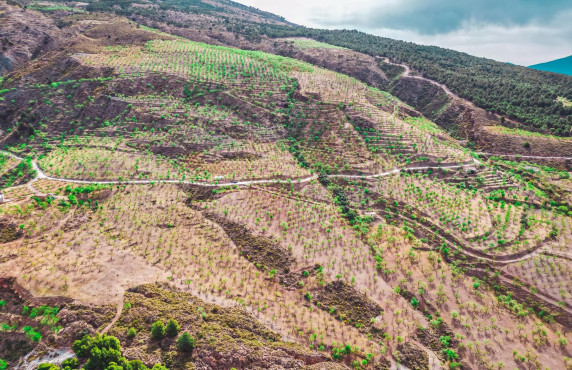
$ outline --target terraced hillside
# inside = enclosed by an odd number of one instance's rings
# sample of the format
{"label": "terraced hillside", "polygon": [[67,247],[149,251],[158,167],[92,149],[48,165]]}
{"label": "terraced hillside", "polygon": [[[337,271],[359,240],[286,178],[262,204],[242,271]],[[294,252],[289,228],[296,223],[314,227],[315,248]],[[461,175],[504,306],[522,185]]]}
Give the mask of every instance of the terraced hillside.
{"label": "terraced hillside", "polygon": [[[572,233],[569,171],[474,153],[408,104],[352,76],[297,59],[207,43],[151,29],[124,17],[65,10],[29,11],[40,22],[68,19],[67,38],[3,77],[0,94],[0,187],[3,197],[0,206],[0,356],[12,368],[37,368],[41,362],[48,368],[192,369],[271,368],[339,369],[570,368],[570,261]],[[1,3],[5,10],[19,12],[14,6]],[[307,40],[298,47],[317,47]]]}

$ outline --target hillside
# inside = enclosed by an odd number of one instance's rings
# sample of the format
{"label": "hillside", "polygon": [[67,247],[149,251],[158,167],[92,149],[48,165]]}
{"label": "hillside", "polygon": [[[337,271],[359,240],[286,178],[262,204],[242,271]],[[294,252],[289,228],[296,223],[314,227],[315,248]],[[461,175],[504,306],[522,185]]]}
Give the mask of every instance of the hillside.
{"label": "hillside", "polygon": [[479,107],[519,121],[535,130],[548,130],[558,136],[570,136],[572,125],[572,111],[567,107],[562,106],[556,99],[560,96],[568,98],[572,97],[572,77],[533,71],[525,67],[515,66],[487,59],[474,57],[467,54],[432,46],[425,46],[369,35],[358,31],[338,30],[334,31],[291,27],[264,27],[262,32],[273,37],[307,37],[374,56],[389,57],[393,63],[404,63],[424,76],[445,85],[457,95],[472,102]]}
{"label": "hillside", "polygon": [[[370,35],[355,31],[338,30],[330,31],[296,26],[277,16],[230,1],[193,1],[189,2],[169,1],[156,2],[152,1],[100,1],[94,2],[87,0],[85,9],[89,11],[106,11],[125,16],[147,26],[184,37],[210,43],[277,53],[274,39],[286,37],[307,37],[376,57],[389,58],[392,63],[405,64],[421,76],[444,86],[456,96],[467,102],[448,107],[442,96],[426,105],[434,96],[425,89],[406,81],[397,88],[380,84],[376,87],[395,93],[399,90],[403,97],[420,94],[421,105],[415,107],[426,114],[429,105],[431,118],[454,135],[466,138],[466,126],[473,123],[450,118],[476,106],[487,114],[496,113],[496,117],[488,117],[499,123],[510,122],[510,127],[560,136],[572,136],[572,108],[560,102],[559,97],[572,101],[572,77],[536,71],[437,47],[419,45]],[[451,108],[441,119],[436,116]]]}
{"label": "hillside", "polygon": [[[31,3],[26,10],[0,0],[0,30],[10,41],[2,56],[13,61],[0,84],[0,335],[0,367],[56,370],[70,368],[99,369],[477,369],[494,368],[565,369],[570,367],[572,206],[571,157],[551,158],[547,154],[568,153],[572,140],[500,125],[500,118],[473,105],[401,63],[308,38],[264,36],[261,23],[294,28],[280,18],[224,1],[154,2]],[[445,128],[431,120],[431,111],[443,109],[452,125],[475,124],[461,129]],[[461,131],[485,150],[481,154],[448,133]],[[51,36],[45,47],[36,40],[42,33]]]}

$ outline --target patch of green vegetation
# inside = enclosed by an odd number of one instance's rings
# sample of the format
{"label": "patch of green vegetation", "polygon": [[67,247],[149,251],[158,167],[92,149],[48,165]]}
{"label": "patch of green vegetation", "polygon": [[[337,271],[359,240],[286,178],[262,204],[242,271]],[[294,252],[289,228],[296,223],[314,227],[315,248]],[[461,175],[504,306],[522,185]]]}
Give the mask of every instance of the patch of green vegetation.
{"label": "patch of green vegetation", "polygon": [[93,185],[88,185],[74,188],[69,185],[65,187],[65,192],[68,198],[68,201],[62,200],[59,205],[63,207],[68,207],[77,205],[81,206],[86,205],[93,209],[97,209],[100,203],[96,200],[89,199],[90,194],[101,192],[105,190],[109,190],[113,187],[111,185],[97,184],[91,184]]}
{"label": "patch of green vegetation", "polygon": [[[30,179],[36,176],[36,172],[33,168],[31,157],[27,157],[26,161],[21,161],[17,166],[10,170],[4,173],[0,178],[0,189],[8,188],[14,186],[22,184],[26,182]],[[7,160],[7,156],[0,156],[0,171],[5,164]]]}
{"label": "patch of green vegetation", "polygon": [[[205,70],[214,75],[226,75],[229,67],[228,75],[232,74],[232,66],[227,65],[231,58],[236,60],[237,66],[240,65],[241,74],[246,77],[253,76],[259,76],[263,73],[273,76],[277,76],[281,73],[293,71],[311,72],[315,69],[309,64],[295,59],[280,56],[259,51],[248,50],[244,50],[223,46],[218,46],[185,40],[156,40],[147,42],[146,50],[151,53],[158,52],[165,49],[170,50],[178,50],[188,48],[202,50],[198,61],[201,68],[197,71]],[[246,59],[251,59],[263,65],[257,65]]]}
{"label": "patch of green vegetation", "polygon": [[423,131],[435,134],[444,132],[441,128],[440,128],[433,122],[423,117],[407,117],[404,121],[423,130]]}
{"label": "patch of green vegetation", "polygon": [[[89,370],[106,369],[121,370],[147,370],[148,368],[139,360],[128,360],[122,356],[122,349],[119,340],[112,336],[96,334],[94,336],[86,335],[80,340],[74,342],[72,348],[77,357],[83,364],[82,369]],[[61,365],[63,369],[78,368],[80,361],[74,361],[73,359]],[[60,369],[60,367],[50,364],[43,364],[45,369],[54,370]],[[155,364],[152,368],[154,370],[167,370],[167,368],[159,364]]]}
{"label": "patch of green vegetation", "polygon": [[28,5],[28,9],[40,11],[45,12],[66,11],[69,12],[84,13],[85,11],[81,9],[60,5],[50,5],[38,4],[36,3],[29,6]]}
{"label": "patch of green vegetation", "polygon": [[27,335],[25,336],[33,342],[39,342],[42,338],[42,336],[40,332],[33,328],[29,326],[26,326],[21,330]]}
{"label": "patch of green vegetation", "polygon": [[310,39],[294,39],[293,42],[296,46],[302,49],[313,48],[332,49],[345,50],[349,50],[346,48],[332,45],[324,43]]}
{"label": "patch of green vegetation", "polygon": [[56,315],[59,313],[59,307],[52,307],[45,305],[38,307],[34,307],[30,309],[28,306],[24,306],[22,310],[22,315],[28,315],[31,319],[41,318],[40,324],[45,326],[49,326],[51,330],[56,333],[60,331],[62,327],[57,325],[60,320]]}
{"label": "patch of green vegetation", "polygon": [[0,153],[0,172],[4,169],[9,159],[9,157]]}

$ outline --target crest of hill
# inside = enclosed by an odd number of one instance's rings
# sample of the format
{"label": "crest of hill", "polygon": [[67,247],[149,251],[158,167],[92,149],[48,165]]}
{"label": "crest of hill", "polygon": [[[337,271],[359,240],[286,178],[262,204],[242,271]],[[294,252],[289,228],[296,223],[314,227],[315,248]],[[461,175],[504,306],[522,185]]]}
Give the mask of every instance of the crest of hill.
{"label": "crest of hill", "polygon": [[152,15],[153,12],[180,12],[188,14],[197,14],[220,18],[224,18],[227,22],[231,19],[234,21],[243,21],[257,23],[283,25],[292,25],[292,23],[286,21],[283,17],[232,1],[224,0],[188,0],[184,1],[178,0],[170,0],[158,2],[138,0],[134,1],[126,1],[122,0],[118,1],[105,0],[103,1],[88,1],[88,5],[86,9],[89,11],[113,11],[117,14],[128,15],[135,9],[139,9],[138,13]]}

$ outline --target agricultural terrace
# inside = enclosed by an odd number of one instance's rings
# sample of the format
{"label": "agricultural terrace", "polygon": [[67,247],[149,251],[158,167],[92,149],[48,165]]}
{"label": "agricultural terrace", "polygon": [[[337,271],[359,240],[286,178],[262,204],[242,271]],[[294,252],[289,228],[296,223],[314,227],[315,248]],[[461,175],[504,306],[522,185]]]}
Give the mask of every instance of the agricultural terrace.
{"label": "agricultural terrace", "polygon": [[106,53],[94,54],[79,54],[74,57],[85,64],[97,67],[107,66],[115,68],[121,73],[128,74],[142,72],[153,72],[170,73],[190,79],[205,81],[219,82],[227,84],[239,84],[251,77],[256,78],[258,88],[263,87],[265,83],[287,83],[289,79],[288,72],[293,71],[312,71],[312,67],[308,64],[292,59],[256,51],[248,51],[199,43],[181,39],[174,40],[159,40],[149,41],[144,48],[136,47],[117,47],[108,49]]}
{"label": "agricultural terrace", "polygon": [[[361,335],[358,329],[331,319],[330,314],[322,310],[305,306],[304,290],[287,290],[276,280],[268,279],[272,272],[259,269],[238,252],[237,246],[217,223],[201,216],[201,212],[185,205],[187,194],[176,185],[157,185],[152,187],[144,186],[130,186],[106,190],[99,195],[101,207],[94,213],[88,208],[77,207],[63,208],[54,204],[39,213],[32,204],[2,206],[2,213],[25,225],[26,238],[12,243],[9,248],[18,251],[18,257],[1,266],[3,272],[14,269],[24,285],[35,294],[44,295],[56,294],[73,297],[83,302],[110,302],[118,300],[124,287],[145,282],[168,281],[183,289],[192,291],[204,298],[226,306],[239,304],[288,337],[298,337],[303,341],[308,340],[316,345],[349,342],[369,351],[379,350],[378,344]],[[257,200],[268,193],[241,194],[229,189],[229,196],[252,197]],[[312,263],[301,259],[290,269],[300,273]],[[326,278],[315,276],[304,280],[309,287],[319,286],[318,281]],[[223,210],[222,206],[213,203],[200,206],[214,211]],[[329,206],[330,212],[339,220],[335,207]],[[359,244],[348,227],[346,234]],[[308,209],[304,214],[311,214],[314,210]],[[233,214],[240,210],[232,206]],[[338,224],[340,233],[344,228]]]}
{"label": "agricultural terrace", "polygon": [[42,169],[53,177],[86,180],[178,180],[211,182],[222,179],[235,180],[276,179],[299,178],[309,176],[309,171],[299,167],[286,148],[278,143],[250,143],[246,142],[235,145],[222,146],[178,159],[147,153],[128,147],[109,150],[103,147],[91,147],[94,141],[87,141],[85,146],[76,147],[70,146],[55,149],[39,159],[39,163]]}
{"label": "agricultural terrace", "polygon": [[[348,197],[357,207],[371,212],[379,210],[390,223],[396,217],[409,230],[431,235],[435,230],[445,243],[461,248],[468,247],[477,251],[477,256],[482,256],[478,251],[484,252],[491,256],[516,255],[522,252],[565,244],[570,235],[568,226],[561,227],[560,223],[568,220],[559,213],[546,207],[544,201],[535,194],[535,189],[523,185],[499,190],[467,188],[464,182],[456,182],[451,179],[436,179],[431,171],[427,173],[403,173],[398,177],[385,177],[366,181],[344,182]],[[448,171],[435,169],[436,173]]]}
{"label": "agricultural terrace", "polygon": [[320,42],[312,39],[302,38],[285,38],[281,40],[293,42],[292,43],[296,46],[301,49],[305,49],[309,48],[311,49],[315,48],[322,49],[329,49],[346,50],[350,50],[345,48],[325,43]]}
{"label": "agricultural terrace", "polygon": [[542,292],[558,302],[563,306],[572,306],[572,289],[571,285],[572,277],[572,264],[569,257],[570,253],[547,252],[537,255],[532,258],[510,264],[504,268],[505,272],[530,287],[531,290]]}
{"label": "agricultural terrace", "polygon": [[[443,262],[441,254],[416,250],[415,241],[406,230],[396,228],[381,222],[372,228],[368,241],[378,256],[384,256],[378,261],[384,280],[393,286],[395,291],[430,318],[430,324],[419,329],[417,340],[423,343],[449,336],[451,341],[449,346],[462,356],[463,361],[468,361],[476,368],[504,367],[522,356],[536,368],[547,366],[545,361],[555,361],[537,350],[550,341],[557,341],[561,334],[550,333],[549,325],[531,315],[524,305],[519,304],[508,296],[494,296],[484,285],[480,279],[470,278],[464,274],[465,268]],[[438,351],[439,345],[428,343],[428,347]]]}
{"label": "agricultural terrace", "polygon": [[[436,126],[393,97],[349,77],[288,58],[174,39],[149,41],[139,46],[112,46],[95,53],[75,53],[71,75],[88,77],[23,87],[31,99],[18,102],[17,88],[2,90],[3,104],[20,105],[26,114],[18,118],[38,128],[26,134],[19,125],[6,134],[14,139],[8,149],[27,159],[19,161],[0,155],[0,174],[9,203],[0,205],[0,221],[3,226],[0,273],[17,277],[18,283],[36,295],[69,297],[86,304],[116,304],[121,318],[126,289],[145,283],[164,283],[224,307],[241,307],[255,315],[262,324],[290,339],[339,360],[347,355],[365,367],[371,359],[402,358],[404,348],[415,348],[424,367],[498,368],[526,365],[531,368],[563,368],[566,364],[570,304],[569,265],[572,234],[569,209],[551,183],[556,175],[544,168],[537,171],[495,159],[482,163]],[[281,180],[266,183],[220,186],[224,180]],[[37,177],[33,170],[32,156],[46,173],[59,181]],[[98,179],[124,182],[116,185],[94,184]],[[160,180],[187,180],[186,184],[167,184]],[[128,180],[148,180],[146,185],[131,185]],[[94,182],[80,185],[73,178]],[[122,325],[111,322],[111,332]],[[560,172],[558,182],[569,179]]]}
{"label": "agricultural terrace", "polygon": [[532,137],[550,139],[557,140],[568,141],[572,140],[572,138],[566,138],[534,132],[524,130],[520,129],[513,129],[503,126],[496,125],[498,126],[490,126],[489,129],[493,132],[505,135],[515,135],[527,137]]}
{"label": "agricultural terrace", "polygon": [[[392,167],[398,163],[425,160],[456,163],[470,161],[467,155],[448,137],[435,138],[435,127],[423,122],[406,123],[396,116],[400,102],[386,93],[368,87],[355,79],[297,61],[261,53],[218,47],[181,40],[150,41],[145,48],[128,48],[108,50],[108,53],[89,55],[82,54],[74,56],[87,65],[113,67],[120,73],[133,74],[155,72],[170,73],[199,82],[208,82],[214,88],[205,90],[202,95],[216,93],[218,89],[231,89],[230,93],[244,102],[253,95],[261,99],[259,106],[265,109],[274,108],[273,114],[285,114],[272,101],[288,90],[293,77],[297,80],[294,86],[301,94],[318,101],[294,104],[289,114],[295,119],[288,125],[291,130],[298,131],[297,127],[304,126],[303,132],[297,132],[300,143],[297,150],[320,170],[327,157],[334,157],[332,171],[346,171],[350,169],[372,173]],[[183,122],[185,117],[199,117],[201,112],[192,112],[193,106],[167,96],[140,96],[114,97],[129,103],[131,107],[144,103],[148,109],[147,114],[163,119],[174,118]],[[171,131],[184,134],[188,144],[228,143],[229,138],[221,137],[220,129],[212,131],[211,127],[220,127],[220,121],[232,119],[235,130],[240,130],[241,121],[231,116],[233,112],[223,109],[219,114],[211,112],[206,124],[195,123],[191,129],[180,127]],[[279,127],[261,127],[255,123],[246,122],[251,136],[264,140],[284,136]],[[372,121],[375,129],[363,135],[380,135],[374,138],[356,134],[353,126],[348,124],[354,116],[360,115]],[[407,132],[405,139],[396,134],[400,129]],[[364,141],[372,141],[365,152]],[[354,156],[354,163],[344,158]],[[363,163],[363,168],[355,167],[357,163]]]}
{"label": "agricultural terrace", "polygon": [[[175,286],[194,292],[204,299],[226,306],[240,304],[274,330],[316,348],[350,342],[365,353],[383,354],[392,353],[402,341],[419,336],[419,326],[445,331],[444,320],[455,326],[452,337],[463,352],[479,343],[481,354],[474,362],[507,361],[493,343],[502,341],[521,354],[528,350],[518,335],[522,330],[533,333],[540,324],[532,315],[520,320],[518,334],[511,312],[490,303],[494,300],[489,292],[474,289],[472,280],[445,264],[435,252],[415,251],[424,244],[408,236],[406,231],[384,223],[373,224],[365,241],[359,238],[331,201],[314,202],[308,196],[325,197],[321,186],[314,183],[305,185],[270,186],[245,189],[227,188],[207,196],[211,201],[194,201],[192,208],[184,204],[189,194],[177,185],[131,186],[97,190],[99,207],[94,211],[84,207],[63,207],[52,204],[41,212],[31,204],[2,206],[2,213],[25,227],[26,238],[12,242],[11,249],[19,250],[17,257],[2,265],[2,269],[15,269],[23,284],[36,294],[72,296],[86,302],[109,302],[119,299],[122,289],[132,284],[156,281],[168,281]],[[418,301],[454,305],[456,314],[433,321],[422,314],[416,307],[396,293],[396,287],[413,293]],[[361,299],[368,308],[365,316],[358,316],[344,303],[354,291],[366,293]],[[327,287],[341,282],[347,284],[342,295],[332,302]],[[378,265],[371,252],[372,247],[387,258],[382,262],[389,275],[377,275]],[[37,186],[54,189],[62,184],[42,180]],[[257,240],[257,245],[266,245],[266,252],[255,249],[249,240]],[[329,302],[327,309],[320,308],[320,301]],[[274,252],[289,257],[274,259]],[[550,335],[545,340],[557,340]],[[497,320],[491,322],[491,313]]]}
{"label": "agricultural terrace", "polygon": [[32,2],[27,8],[31,10],[34,10],[42,12],[61,12],[59,11],[67,12],[84,13],[85,10],[64,5],[56,3],[46,2]]}

